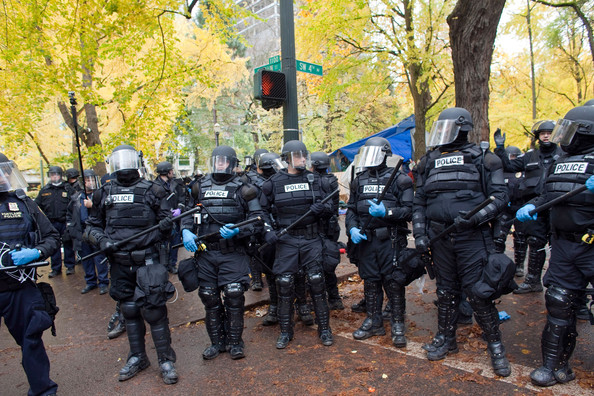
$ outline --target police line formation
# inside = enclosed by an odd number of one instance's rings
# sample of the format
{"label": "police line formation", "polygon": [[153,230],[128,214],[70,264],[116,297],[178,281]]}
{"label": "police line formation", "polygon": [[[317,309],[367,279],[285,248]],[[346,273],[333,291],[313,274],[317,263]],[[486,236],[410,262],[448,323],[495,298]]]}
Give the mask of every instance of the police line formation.
{"label": "police line formation", "polygon": [[[253,165],[240,173],[234,148],[220,145],[213,150],[208,175],[197,176],[186,185],[174,178],[171,163],[160,162],[154,182],[141,177],[141,159],[132,145],[116,146],[108,160],[111,172],[101,184],[92,170],[84,170],[85,190],[77,182],[78,172],[72,168],[65,173],[69,182],[62,182],[62,168],[49,167],[50,181],[33,201],[22,192],[27,185],[15,163],[0,153],[0,308],[8,329],[22,349],[22,363],[30,385],[29,395],[55,395],[58,386],[49,378],[49,361],[40,336],[52,326],[57,307],[50,285],[36,281],[36,267],[52,258],[51,278],[59,274],[62,266],[59,245],[63,243],[66,274],[74,273],[75,261],[82,258],[86,284],[83,294],[97,288],[117,301],[116,312],[109,324],[110,338],[126,332],[130,349],[126,364],[119,370],[119,381],[130,379],[150,365],[145,346],[146,321],[149,325],[164,383],[177,383],[176,355],[171,343],[166,302],[175,293],[167,272],[177,273],[186,292],[197,291],[206,311],[205,326],[211,342],[202,355],[208,361],[227,351],[233,359],[244,358],[244,292],[250,287],[261,291],[264,272],[271,301],[262,325],[279,325],[276,347],[283,350],[294,337],[294,313],[307,325],[316,324],[320,342],[327,347],[333,344],[329,310],[344,308],[338,292],[335,270],[339,262],[338,179],[328,171],[330,158],[322,152],[309,153],[302,141],[288,141],[280,155],[257,149]],[[426,272],[437,281],[437,333],[424,347],[428,360],[438,361],[457,351],[456,325],[473,314],[482,329],[495,374],[506,378],[512,372],[502,341],[495,299],[508,292],[520,294],[545,290],[547,320],[542,335],[542,365],[530,374],[533,384],[545,387],[575,379],[569,361],[576,344],[576,315],[588,315],[586,304],[587,285],[594,279],[594,102],[572,109],[559,122],[541,121],[532,128],[539,147],[524,154],[517,148],[505,146],[505,134],[495,131],[495,152],[467,141],[473,126],[469,112],[462,108],[445,109],[433,124],[427,145],[429,149],[412,171],[416,187],[408,173],[385,162],[393,154],[386,138],[369,138],[356,157],[347,208],[348,254],[364,282],[364,299],[352,307],[367,316],[352,336],[358,340],[385,334],[383,315],[390,317],[392,343],[398,348],[407,346],[405,322],[405,287]],[[506,237],[513,223],[514,261],[504,255]],[[178,242],[195,255],[176,266]],[[541,282],[547,242],[552,247],[548,270]],[[513,276],[523,276],[525,255],[529,263],[524,282],[518,288]],[[410,222],[416,249],[406,248]],[[384,292],[389,300],[385,313],[381,312]]]}

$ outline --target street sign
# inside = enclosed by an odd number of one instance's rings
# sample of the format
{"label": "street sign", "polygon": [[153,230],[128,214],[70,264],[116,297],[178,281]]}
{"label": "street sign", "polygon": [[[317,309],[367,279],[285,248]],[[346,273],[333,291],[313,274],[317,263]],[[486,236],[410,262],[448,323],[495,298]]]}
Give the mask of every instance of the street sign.
{"label": "street sign", "polygon": [[281,62],[276,62],[278,63],[273,63],[266,65],[261,66],[254,69],[254,73],[257,73],[259,70],[264,69],[274,71],[281,71]]}
{"label": "street sign", "polygon": [[280,55],[275,55],[277,56],[270,57],[269,60],[269,64],[278,63],[282,62],[281,61]]}
{"label": "street sign", "polygon": [[321,76],[323,76],[323,69],[322,65],[319,65],[306,62],[298,60],[296,60],[296,70],[298,71],[316,75]]}

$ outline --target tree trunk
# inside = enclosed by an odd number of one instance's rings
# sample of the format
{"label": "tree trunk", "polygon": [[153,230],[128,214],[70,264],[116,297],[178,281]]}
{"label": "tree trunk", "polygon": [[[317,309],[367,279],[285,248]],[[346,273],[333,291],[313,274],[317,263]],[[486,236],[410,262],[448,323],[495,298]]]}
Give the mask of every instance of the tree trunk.
{"label": "tree trunk", "polygon": [[489,126],[488,117],[490,68],[497,29],[505,2],[505,0],[491,0],[487,1],[467,0],[458,0],[454,9],[447,19],[450,30],[449,34],[451,45],[454,75],[456,106],[465,108],[472,114],[474,128],[469,135],[469,140],[476,143],[489,138]]}

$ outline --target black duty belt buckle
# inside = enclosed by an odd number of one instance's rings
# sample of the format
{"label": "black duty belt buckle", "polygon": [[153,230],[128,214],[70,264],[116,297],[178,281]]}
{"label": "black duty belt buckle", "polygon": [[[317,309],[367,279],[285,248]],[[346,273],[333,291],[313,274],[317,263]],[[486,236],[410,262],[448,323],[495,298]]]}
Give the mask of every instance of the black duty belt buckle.
{"label": "black duty belt buckle", "polygon": [[582,236],[581,241],[587,244],[591,244],[594,243],[594,232],[588,231],[587,233]]}

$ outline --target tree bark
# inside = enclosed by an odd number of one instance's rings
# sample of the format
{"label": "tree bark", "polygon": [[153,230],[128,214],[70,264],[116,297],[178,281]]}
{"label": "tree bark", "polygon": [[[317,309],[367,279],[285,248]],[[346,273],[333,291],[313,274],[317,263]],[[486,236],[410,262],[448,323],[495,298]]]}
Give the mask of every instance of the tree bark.
{"label": "tree bark", "polygon": [[454,76],[456,106],[465,108],[472,114],[474,128],[469,135],[469,140],[476,143],[489,138],[489,126],[488,117],[490,68],[497,29],[505,2],[505,0],[458,0],[454,9],[447,19],[450,29],[449,33],[452,53]]}

